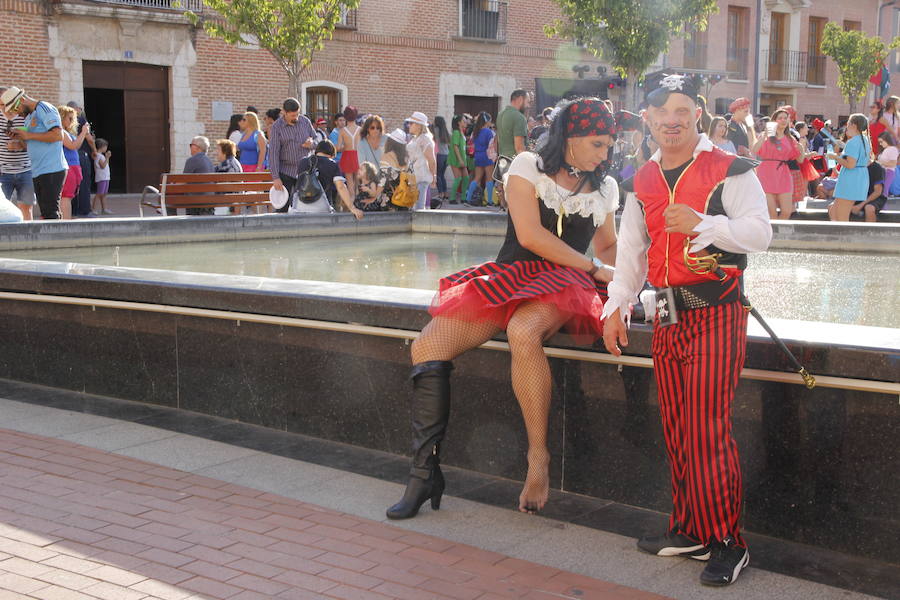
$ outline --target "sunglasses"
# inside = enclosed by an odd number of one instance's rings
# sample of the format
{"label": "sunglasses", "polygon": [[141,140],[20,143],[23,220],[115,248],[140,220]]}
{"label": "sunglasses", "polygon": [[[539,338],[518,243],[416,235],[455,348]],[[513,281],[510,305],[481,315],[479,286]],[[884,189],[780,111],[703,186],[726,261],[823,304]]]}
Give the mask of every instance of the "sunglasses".
{"label": "sunglasses", "polygon": [[381,127],[377,126],[371,126],[370,125],[369,130],[376,130],[381,131],[382,129]]}

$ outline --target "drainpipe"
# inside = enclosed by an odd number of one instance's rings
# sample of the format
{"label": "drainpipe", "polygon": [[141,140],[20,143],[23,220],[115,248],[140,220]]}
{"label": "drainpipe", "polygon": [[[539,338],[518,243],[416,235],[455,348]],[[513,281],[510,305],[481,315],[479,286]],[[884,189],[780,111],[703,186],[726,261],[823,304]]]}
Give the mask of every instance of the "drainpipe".
{"label": "drainpipe", "polygon": [[[876,36],[881,40],[881,34],[882,12],[884,8],[894,6],[896,10],[896,6],[897,0],[890,0],[881,4],[880,4],[877,12],[876,27]],[[893,50],[891,50],[885,58],[886,64],[890,64],[890,57]],[[870,102],[874,101],[875,92],[874,88],[871,92],[872,99]]]}
{"label": "drainpipe", "polygon": [[753,99],[752,97],[753,115],[759,114],[760,79],[760,54],[761,56],[760,42],[762,10],[762,0],[757,0],[756,4],[755,51],[753,82]]}

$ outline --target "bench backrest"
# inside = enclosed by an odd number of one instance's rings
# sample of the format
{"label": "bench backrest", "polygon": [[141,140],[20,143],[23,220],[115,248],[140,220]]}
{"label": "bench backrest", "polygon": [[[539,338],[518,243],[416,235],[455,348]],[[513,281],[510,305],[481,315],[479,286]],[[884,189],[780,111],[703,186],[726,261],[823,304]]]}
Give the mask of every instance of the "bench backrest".
{"label": "bench backrest", "polygon": [[267,171],[259,172],[193,174],[163,174],[160,195],[161,204],[170,208],[181,207],[238,206],[267,204],[269,200],[269,190],[272,185],[271,173]]}

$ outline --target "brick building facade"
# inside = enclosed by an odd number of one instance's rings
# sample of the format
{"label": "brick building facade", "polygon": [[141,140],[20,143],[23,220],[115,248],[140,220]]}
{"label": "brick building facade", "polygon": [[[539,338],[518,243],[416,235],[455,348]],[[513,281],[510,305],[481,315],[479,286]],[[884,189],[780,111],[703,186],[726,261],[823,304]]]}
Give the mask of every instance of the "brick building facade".
{"label": "brick building facade", "polygon": [[[3,85],[20,85],[34,96],[54,102],[83,101],[98,134],[111,141],[114,191],[139,191],[144,184],[158,182],[158,172],[182,168],[191,136],[224,137],[228,115],[252,104],[262,110],[280,105],[288,93],[288,77],[267,52],[250,44],[232,47],[193,28],[169,0],[0,0],[0,58],[4,66]],[[611,71],[571,42],[546,38],[542,27],[559,15],[552,0],[362,0],[303,75],[302,103],[306,112],[326,116],[347,104],[382,115],[391,128],[415,110],[448,118],[456,111],[484,108],[492,112],[502,109],[516,86],[537,92],[541,106],[574,88],[620,99],[623,91],[610,83]],[[673,40],[670,51],[651,70],[687,70],[728,76],[708,89],[711,107],[752,93],[753,58],[756,51],[764,58],[761,88],[763,107],[789,100],[801,112],[835,118],[848,112],[835,86],[837,71],[832,61],[819,60],[814,29],[824,27],[824,18],[875,33],[878,1],[847,3],[836,0],[764,0],[764,21],[756,44],[755,0],[723,0],[706,33]],[[882,33],[896,32],[896,9],[884,10]],[[182,0],[182,5],[199,10],[201,0]],[[580,66],[582,80],[572,68]]]}
{"label": "brick building facade", "polygon": [[[822,55],[820,45],[825,23],[832,22],[874,36],[877,29],[887,44],[898,32],[897,7],[886,4],[879,17],[880,0],[763,0],[757,38],[757,2],[753,0],[720,0],[718,13],[711,16],[707,30],[689,35],[685,40],[673,40],[664,67],[725,76],[722,80],[708,88],[709,109],[723,114],[732,99],[742,96],[753,99],[755,60],[758,55],[759,111],[768,115],[779,105],[790,104],[798,108],[798,116],[813,115],[836,120],[847,115],[849,106],[837,89],[838,69],[833,60]],[[899,72],[896,53],[892,53],[889,66],[893,75]],[[857,105],[857,110],[864,111],[864,99]]]}

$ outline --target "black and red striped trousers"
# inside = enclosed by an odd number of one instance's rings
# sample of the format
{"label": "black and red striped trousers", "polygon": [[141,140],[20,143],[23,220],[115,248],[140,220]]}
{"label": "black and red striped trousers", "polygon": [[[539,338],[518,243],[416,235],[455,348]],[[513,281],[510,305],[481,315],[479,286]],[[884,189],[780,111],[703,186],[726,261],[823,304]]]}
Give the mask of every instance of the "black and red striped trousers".
{"label": "black and red striped trousers", "polygon": [[680,311],[678,324],[655,328],[652,343],[653,360],[667,453],[670,462],[673,506],[669,527],[704,543],[732,536],[740,546],[744,546],[739,523],[742,505],[742,480],[737,446],[732,434],[731,408],[735,390],[745,358],[748,312],[737,302],[710,307]]}

